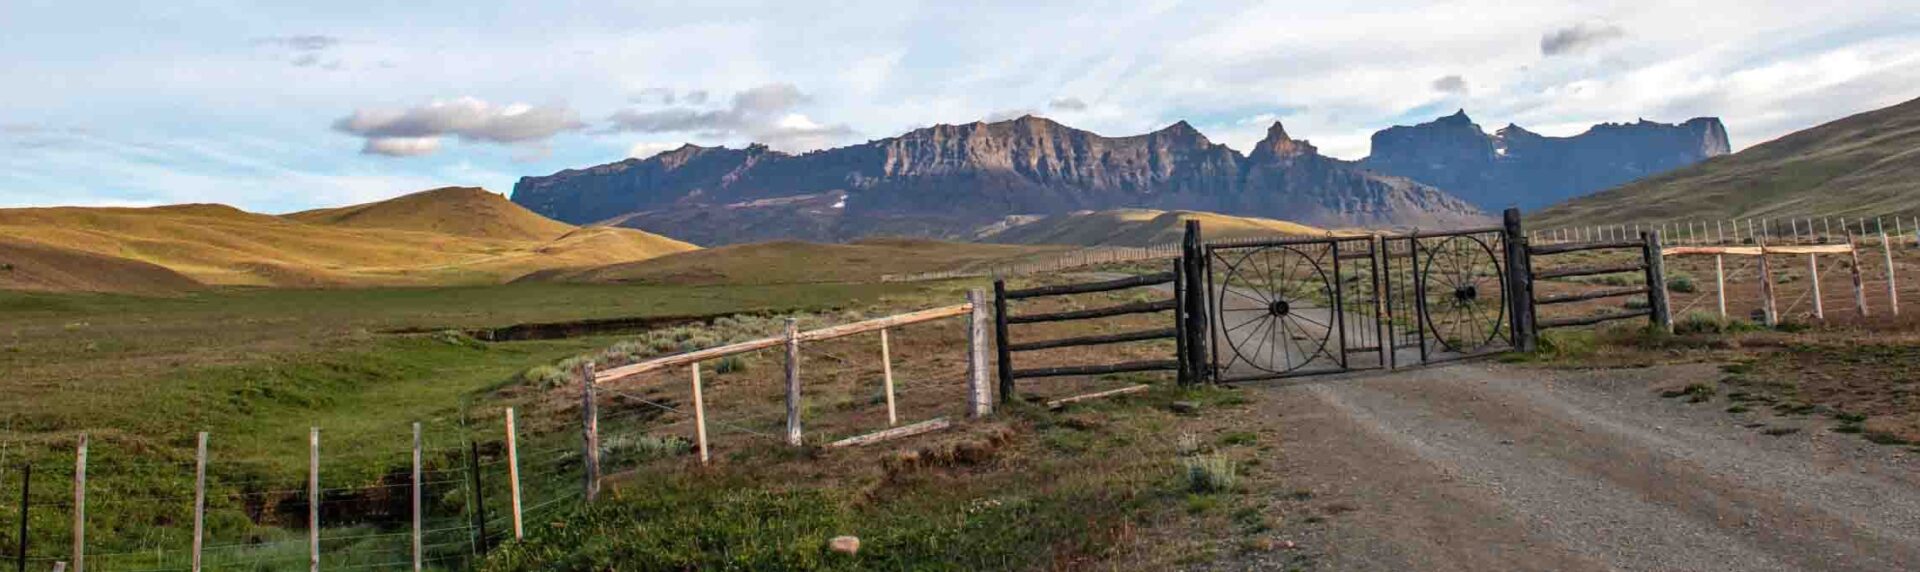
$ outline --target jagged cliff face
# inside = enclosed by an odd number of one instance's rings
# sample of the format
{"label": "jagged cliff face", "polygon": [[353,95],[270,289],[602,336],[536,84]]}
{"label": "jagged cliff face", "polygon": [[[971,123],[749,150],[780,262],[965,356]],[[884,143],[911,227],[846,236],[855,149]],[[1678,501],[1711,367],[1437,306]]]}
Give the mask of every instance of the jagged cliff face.
{"label": "jagged cliff face", "polygon": [[1291,139],[1277,123],[1248,156],[1213,142],[1184,122],[1144,135],[1109,138],[1033,116],[1002,122],[936,126],[858,145],[791,156],[756,146],[741,150],[688,146],[652,157],[520,180],[512,200],[550,217],[579,222],[606,220],[708,245],[780,238],[843,240],[880,234],[956,238],[1011,215],[1050,214],[1128,207],[1197,210],[1292,220],[1323,226],[1461,224],[1485,220],[1485,215],[1465,202],[1412,180],[1369,172],[1352,163],[1322,156],[1308,143]]}
{"label": "jagged cliff face", "polygon": [[1416,126],[1398,126],[1377,132],[1372,136],[1372,154],[1361,163],[1368,168],[1442,188],[1488,211],[1514,206],[1530,210],[1658,174],[1731,152],[1725,128],[1717,118],[1696,118],[1677,125],[1645,121],[1629,124],[1601,124],[1573,137],[1545,137],[1511,124],[1489,136],[1462,111]]}

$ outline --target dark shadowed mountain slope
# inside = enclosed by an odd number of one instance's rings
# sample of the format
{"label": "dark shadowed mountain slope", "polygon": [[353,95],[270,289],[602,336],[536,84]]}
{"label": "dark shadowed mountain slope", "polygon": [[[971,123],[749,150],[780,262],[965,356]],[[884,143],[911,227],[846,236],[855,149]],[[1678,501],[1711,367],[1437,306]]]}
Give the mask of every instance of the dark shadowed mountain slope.
{"label": "dark shadowed mountain slope", "polygon": [[1601,124],[1572,137],[1547,137],[1510,124],[1489,136],[1462,111],[1420,125],[1391,127],[1372,135],[1372,153],[1362,164],[1381,172],[1406,177],[1450,192],[1490,212],[1513,205],[1530,210],[1682,167],[1730,152],[1725,128],[1717,118],[1696,118],[1677,125],[1644,121],[1628,124]]}
{"label": "dark shadowed mountain slope", "polygon": [[1670,219],[1684,217],[1714,218],[1784,216],[1877,216],[1920,212],[1920,98],[1889,107],[1861,113],[1780,137],[1733,154],[1553,206],[1530,218],[1544,224],[1579,224]]}
{"label": "dark shadowed mountain slope", "polygon": [[577,223],[606,220],[703,244],[726,244],[778,238],[841,241],[876,235],[963,238],[1010,215],[1043,215],[1121,208],[1196,210],[1284,219],[1329,226],[1441,225],[1482,220],[1486,216],[1468,204],[1437,189],[1402,178],[1372,173],[1349,162],[1323,156],[1310,144],[1289,138],[1279,125],[1247,156],[1210,140],[1183,121],[1146,135],[1106,137],[1029,115],[1011,121],[935,126],[857,145],[790,156],[758,145],[737,149],[686,146],[651,157],[521,179],[512,200],[546,216]]}

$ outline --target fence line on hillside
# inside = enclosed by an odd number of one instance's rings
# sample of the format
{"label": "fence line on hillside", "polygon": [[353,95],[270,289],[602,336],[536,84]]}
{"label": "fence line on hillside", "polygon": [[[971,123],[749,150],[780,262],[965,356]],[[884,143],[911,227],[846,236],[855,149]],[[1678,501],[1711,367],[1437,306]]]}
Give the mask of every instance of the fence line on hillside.
{"label": "fence line on hillside", "polygon": [[1677,246],[1752,244],[1758,239],[1803,241],[1829,243],[1842,236],[1850,233],[1858,237],[1874,237],[1882,235],[1920,246],[1920,216],[1904,215],[1878,216],[1820,216],[1714,219],[1691,218],[1595,225],[1578,225],[1528,231],[1529,242],[1538,245],[1630,239],[1646,232],[1658,230],[1667,244]]}
{"label": "fence line on hillside", "polygon": [[966,267],[948,270],[898,275],[890,274],[881,276],[882,282],[911,282],[976,277],[991,277],[1000,278],[1025,275],[1040,274],[1107,264],[1171,259],[1180,258],[1182,245],[1177,241],[1155,245],[1132,247],[1104,246],[1078,249],[1062,253],[1048,259],[1017,263],[992,264],[982,267]]}

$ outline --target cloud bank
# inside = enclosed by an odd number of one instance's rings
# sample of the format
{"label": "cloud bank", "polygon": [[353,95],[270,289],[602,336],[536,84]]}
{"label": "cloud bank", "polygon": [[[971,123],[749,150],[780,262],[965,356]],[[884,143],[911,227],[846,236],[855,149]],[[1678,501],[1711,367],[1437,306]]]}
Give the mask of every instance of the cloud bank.
{"label": "cloud bank", "polygon": [[1542,36],[1539,43],[1541,54],[1548,57],[1578,53],[1597,45],[1625,36],[1624,29],[1614,25],[1592,25],[1581,23],[1573,26],[1550,31]]}
{"label": "cloud bank", "polygon": [[534,106],[525,104],[495,105],[473,97],[436,101],[423,106],[403,109],[361,109],[333,122],[332,129],[366,139],[361,153],[391,156],[417,156],[431,154],[439,149],[441,137],[454,136],[466,142],[536,146],[559,133],[586,128],[575,112],[564,106]]}
{"label": "cloud bank", "polygon": [[707,109],[692,106],[707,99],[704,91],[689,92],[684,99],[693,104],[648,110],[625,109],[610,115],[607,131],[650,134],[687,133],[709,138],[744,136],[777,149],[792,151],[812,150],[832,145],[853,134],[853,130],[845,124],[822,125],[795,110],[811,99],[790,83],[772,83],[736,93],[725,108]]}

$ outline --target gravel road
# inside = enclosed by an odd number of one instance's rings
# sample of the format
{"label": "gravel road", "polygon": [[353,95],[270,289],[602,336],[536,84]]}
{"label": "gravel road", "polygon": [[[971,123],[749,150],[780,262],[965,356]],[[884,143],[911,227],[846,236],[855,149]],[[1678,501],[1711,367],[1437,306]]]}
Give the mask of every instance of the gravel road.
{"label": "gravel road", "polygon": [[1283,476],[1290,501],[1275,501],[1281,536],[1296,543],[1297,549],[1245,554],[1243,560],[1215,563],[1224,569],[1397,570],[1698,570],[1703,571],[1920,570],[1920,465],[1914,453],[1827,431],[1824,419],[1770,420],[1772,426],[1799,425],[1804,431],[1772,436],[1723,411],[1725,404],[1691,404],[1658,396],[1657,388],[1683,380],[1714,380],[1719,374],[1710,365],[1581,372],[1549,371],[1476,362],[1376,375],[1248,385],[1251,390],[1273,393],[1260,401],[1276,415],[1286,443],[1273,463]]}

